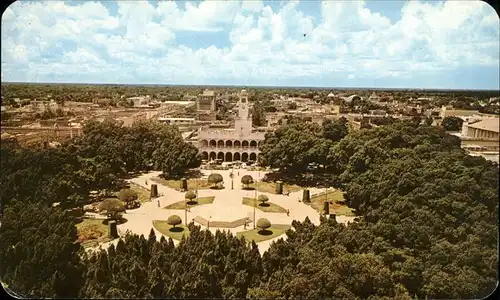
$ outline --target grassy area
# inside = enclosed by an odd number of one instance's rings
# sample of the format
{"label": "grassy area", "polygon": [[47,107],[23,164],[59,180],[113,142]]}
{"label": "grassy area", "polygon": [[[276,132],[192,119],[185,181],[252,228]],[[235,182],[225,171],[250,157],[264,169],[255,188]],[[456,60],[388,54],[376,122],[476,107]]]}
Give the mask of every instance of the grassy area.
{"label": "grassy area", "polygon": [[[281,213],[285,213],[288,211],[287,210],[280,206],[269,201],[268,201],[264,204],[269,206],[264,206],[258,205],[262,202],[257,201],[257,203],[256,208],[264,212]],[[242,203],[242,204],[247,205],[252,207],[256,204],[256,200],[254,198],[244,197]]]}
{"label": "grassy area", "polygon": [[[206,179],[188,179],[187,182],[188,186],[188,190],[195,191],[197,187],[198,189],[199,190],[204,189],[208,189],[212,186],[211,185]],[[180,189],[181,180],[168,180],[163,178],[157,177],[150,179],[154,182],[168,187],[179,191]]]}
{"label": "grassy area", "polygon": [[273,224],[270,228],[265,231],[265,234],[260,234],[261,229],[256,228],[251,230],[236,233],[238,238],[244,236],[246,241],[248,242],[255,241],[256,243],[271,239],[272,239],[281,235],[287,231],[291,226],[290,225],[278,224]]}
{"label": "grassy area", "polygon": [[[274,182],[257,182],[259,183],[254,183],[249,185],[249,187],[257,189],[257,191],[262,192],[270,193],[272,194],[276,194],[276,183]],[[295,185],[283,184],[283,192],[284,194],[288,192],[294,192],[302,190],[303,189],[299,186]]]}
{"label": "grassy area", "polygon": [[183,235],[189,236],[190,232],[188,228],[184,225],[178,225],[174,228],[165,221],[157,220],[153,220],[153,225],[156,230],[157,230],[161,233],[176,240],[181,240]]}
{"label": "grassy area", "polygon": [[[211,204],[214,202],[215,197],[214,196],[210,196],[208,197],[199,197],[196,203],[187,203],[187,207],[193,207],[202,205]],[[184,201],[180,201],[175,203],[173,203],[163,208],[167,209],[185,209],[186,202]]]}
{"label": "grassy area", "polygon": [[327,194],[324,192],[317,195],[311,198],[311,206],[319,212],[323,212],[323,204],[325,200],[332,203],[329,206],[329,212],[337,214],[335,215],[355,216],[353,210],[341,202],[345,201],[344,200],[343,192],[339,190],[329,190]]}
{"label": "grassy area", "polygon": [[136,192],[138,196],[138,200],[142,203],[151,201],[150,200],[150,191],[138,185],[131,183],[130,185],[130,189]]}
{"label": "grassy area", "polygon": [[103,224],[103,220],[95,219],[82,219],[84,220],[76,225],[77,232],[78,236],[78,241],[85,247],[93,246],[98,242],[105,242],[109,240],[108,235],[108,226]]}

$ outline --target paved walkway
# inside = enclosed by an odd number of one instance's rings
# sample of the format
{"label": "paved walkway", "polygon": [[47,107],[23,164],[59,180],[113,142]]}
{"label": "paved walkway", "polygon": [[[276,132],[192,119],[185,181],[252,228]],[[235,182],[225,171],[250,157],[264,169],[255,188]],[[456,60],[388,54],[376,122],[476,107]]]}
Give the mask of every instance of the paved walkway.
{"label": "paved walkway", "polygon": [[[253,208],[242,204],[242,197],[255,197],[255,191],[241,190],[241,177],[248,174],[256,180],[264,178],[265,172],[240,170],[234,170],[233,186],[231,190],[230,170],[200,170],[206,176],[215,172],[223,175],[225,189],[219,190],[204,189],[198,191],[198,197],[215,196],[214,204],[192,207],[187,213],[188,224],[198,215],[213,221],[230,221],[251,216],[253,218]],[[128,230],[136,234],[148,236],[151,229],[153,220],[165,220],[171,215],[179,215],[185,224],[185,210],[172,210],[162,209],[167,205],[184,200],[184,193],[174,190],[158,183],[158,191],[161,196],[150,202],[143,203],[140,208],[129,210],[123,215],[127,222],[117,226],[121,236]],[[302,221],[307,217],[315,224],[319,224],[319,213],[310,206],[298,201],[302,196],[302,191],[293,192],[288,196],[257,192],[257,195],[264,194],[269,197],[269,201],[289,210],[289,216],[285,213],[268,213],[255,209],[255,219],[266,218],[273,224],[290,224],[294,220]],[[129,180],[131,182],[148,189],[153,182],[151,178],[157,177],[161,172],[151,172]],[[286,238],[286,234],[257,244],[261,253],[268,250],[272,241],[282,238]],[[243,225],[235,228],[226,229],[210,228],[209,230],[214,233],[218,230],[227,230],[234,234],[245,230]],[[353,217],[337,216],[337,221],[345,223],[352,221]],[[323,192],[324,189],[310,188],[311,195]],[[102,244],[103,249],[111,243],[116,244],[117,240]],[[156,237],[163,235],[155,229]],[[253,225],[249,223],[246,230],[252,229]],[[147,180],[149,187],[145,184]],[[204,228],[205,226],[197,224]],[[179,243],[174,240],[175,244]]]}

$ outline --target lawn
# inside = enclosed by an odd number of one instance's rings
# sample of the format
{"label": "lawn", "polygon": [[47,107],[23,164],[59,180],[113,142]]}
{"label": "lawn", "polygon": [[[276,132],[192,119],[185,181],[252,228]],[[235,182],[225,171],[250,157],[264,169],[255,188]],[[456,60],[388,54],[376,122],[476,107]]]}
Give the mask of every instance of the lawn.
{"label": "lawn", "polygon": [[[211,204],[214,202],[215,197],[214,196],[211,196],[207,197],[199,197],[197,201],[197,203],[192,203],[194,204],[187,203],[187,207],[193,207],[202,205]],[[184,201],[178,201],[163,208],[168,209],[185,209],[185,206],[186,202]]]}
{"label": "lawn", "polygon": [[330,202],[329,209],[331,213],[335,213],[336,215],[355,216],[353,210],[344,204],[341,204],[344,200],[343,192],[335,189],[336,190],[329,190],[325,196],[325,192],[318,194],[311,198],[311,206],[319,212],[323,212],[323,207],[325,199]]}
{"label": "lawn", "polygon": [[108,234],[108,226],[103,224],[103,219],[82,219],[84,220],[76,225],[78,237],[77,241],[81,243],[85,247],[93,246],[98,242],[104,242],[109,241]]}
{"label": "lawn", "polygon": [[[274,182],[257,182],[259,183],[254,183],[249,185],[250,188],[254,188],[258,190],[256,191],[269,193],[273,194],[276,194],[276,183]],[[300,191],[302,188],[299,186],[295,185],[283,184],[283,194],[285,194],[288,192],[293,192]]]}
{"label": "lawn", "polygon": [[150,200],[150,191],[138,185],[131,183],[130,185],[130,189],[136,192],[138,196],[138,200],[142,203],[151,201]]}
{"label": "lawn", "polygon": [[183,235],[189,236],[190,232],[188,228],[184,225],[180,224],[181,225],[176,225],[175,229],[165,221],[159,220],[153,220],[153,227],[161,233],[176,240],[181,240]]}
{"label": "lawn", "polygon": [[[188,190],[193,191],[195,191],[197,186],[198,190],[205,189],[209,189],[212,185],[205,179],[188,179],[187,182],[188,186]],[[179,191],[180,189],[181,180],[168,180],[160,177],[156,177],[151,179],[154,182],[168,187],[176,190]]]}
{"label": "lawn", "polygon": [[[269,201],[268,201],[264,204],[268,206],[264,206],[258,205],[262,203],[258,201],[257,202],[256,208],[264,212],[279,213],[285,213],[288,211],[287,210],[280,206]],[[247,205],[252,207],[255,205],[256,201],[254,198],[244,197],[242,203],[242,204]]]}
{"label": "lawn", "polygon": [[260,234],[261,229],[258,228],[246,231],[236,233],[238,238],[244,236],[245,240],[248,242],[255,241],[256,243],[271,239],[279,236],[286,232],[286,230],[292,227],[290,225],[278,224],[273,224],[270,228],[266,230],[266,234]]}

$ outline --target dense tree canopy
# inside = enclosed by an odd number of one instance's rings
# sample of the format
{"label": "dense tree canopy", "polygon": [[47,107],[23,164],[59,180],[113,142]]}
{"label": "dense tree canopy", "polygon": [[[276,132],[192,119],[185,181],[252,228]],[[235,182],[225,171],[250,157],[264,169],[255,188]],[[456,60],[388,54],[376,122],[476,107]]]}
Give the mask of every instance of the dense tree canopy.
{"label": "dense tree canopy", "polygon": [[[93,148],[84,142],[74,143],[66,148],[37,151],[2,144],[2,201],[8,200],[0,229],[0,276],[15,292],[34,297],[139,298],[165,297],[174,298],[317,298],[380,298],[391,299],[432,298],[436,299],[479,298],[487,296],[496,287],[498,258],[498,164],[467,155],[460,147],[460,141],[440,128],[416,125],[409,122],[397,122],[391,125],[349,133],[337,142],[324,138],[322,127],[310,123],[293,121],[267,137],[263,151],[269,164],[298,172],[319,161],[327,165],[313,176],[326,176],[345,192],[345,200],[359,216],[359,220],[349,225],[339,224],[333,219],[322,218],[319,226],[307,219],[302,222],[294,221],[286,239],[279,239],[261,256],[255,243],[250,244],[227,232],[210,233],[193,224],[189,225],[190,234],[175,247],[171,239],[161,238],[158,242],[153,230],[149,236],[128,235],[107,249],[88,254],[82,252],[76,236],[74,221],[59,208],[48,208],[52,200],[63,197],[51,189],[70,189],[50,178],[47,173],[87,189],[83,179],[95,165],[107,163],[106,168],[119,170],[117,163],[93,157],[107,155],[94,148],[113,147],[105,138],[114,139],[112,135],[92,136],[101,142]],[[88,150],[82,157],[95,160],[81,162],[67,153],[81,153]],[[63,176],[77,171],[82,173],[79,177]],[[271,145],[281,148],[284,154],[273,151]],[[26,182],[30,184],[29,189],[21,189]],[[83,162],[90,165],[80,171]],[[14,162],[20,163],[20,168],[14,168]],[[4,154],[11,160],[4,163]],[[5,183],[11,184],[4,192]]]}
{"label": "dense tree canopy", "polygon": [[444,118],[441,124],[447,131],[460,131],[462,127],[463,121],[461,118],[454,116],[448,116]]}
{"label": "dense tree canopy", "polygon": [[104,122],[90,121],[83,127],[83,136],[75,138],[54,149],[24,148],[14,142],[1,142],[0,179],[0,198],[4,204],[14,199],[49,203],[60,202],[67,208],[87,201],[89,190],[110,190],[119,189],[123,184],[122,179],[126,173],[156,168],[171,176],[178,177],[190,168],[199,166],[201,161],[196,148],[184,142],[178,130],[174,127],[149,121],[138,122],[132,127],[124,127],[114,120],[105,120]]}
{"label": "dense tree canopy", "polygon": [[265,110],[261,103],[257,100],[256,100],[253,105],[252,109],[251,110],[252,120],[253,126],[266,126]]}

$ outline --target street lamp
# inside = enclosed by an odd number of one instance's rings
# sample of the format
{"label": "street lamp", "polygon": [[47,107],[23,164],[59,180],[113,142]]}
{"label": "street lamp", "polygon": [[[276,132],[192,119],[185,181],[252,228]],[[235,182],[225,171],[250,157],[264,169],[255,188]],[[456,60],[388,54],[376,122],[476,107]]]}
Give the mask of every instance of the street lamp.
{"label": "street lamp", "polygon": [[187,207],[186,196],[184,197],[185,209],[184,207],[185,213],[185,224],[187,227]]}
{"label": "street lamp", "polygon": [[234,189],[233,184],[234,172],[233,174],[234,170],[235,169],[233,169],[230,174],[231,182],[231,189]]}
{"label": "street lamp", "polygon": [[326,183],[325,188],[325,202],[328,203],[328,197],[327,199],[328,195],[327,193],[328,191],[328,186]]}
{"label": "street lamp", "polygon": [[208,231],[210,228],[210,224],[211,216],[209,216],[209,221],[208,219],[207,223]]}

